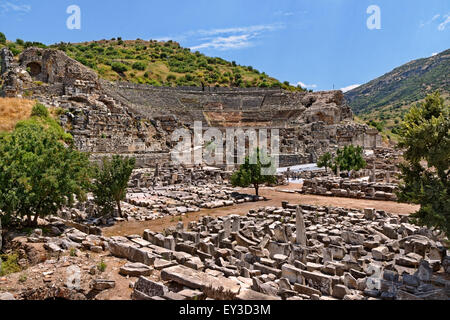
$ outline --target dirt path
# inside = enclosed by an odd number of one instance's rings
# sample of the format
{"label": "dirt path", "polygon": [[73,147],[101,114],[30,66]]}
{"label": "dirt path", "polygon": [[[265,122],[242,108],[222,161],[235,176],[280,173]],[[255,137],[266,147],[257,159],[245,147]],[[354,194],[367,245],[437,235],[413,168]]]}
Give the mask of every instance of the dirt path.
{"label": "dirt path", "polygon": [[[208,216],[217,217],[235,214],[240,215],[245,215],[252,209],[269,206],[275,206],[280,207],[282,201],[288,201],[293,204],[304,204],[320,206],[330,206],[359,209],[372,208],[402,215],[410,214],[418,210],[419,206],[404,204],[388,201],[381,201],[358,199],[328,197],[312,195],[302,195],[295,193],[288,193],[278,191],[280,190],[293,190],[298,189],[302,186],[294,183],[288,186],[273,188],[265,188],[260,190],[260,195],[269,199],[268,201],[260,202],[253,202],[227,207],[212,209],[204,209],[198,212],[189,214],[183,217],[182,221],[186,228],[189,222],[196,221],[203,216]],[[168,217],[151,221],[136,221],[119,223],[112,227],[103,229],[104,236],[115,236],[119,235],[124,236],[133,234],[142,235],[145,229],[149,229],[155,232],[160,232],[169,227],[174,226],[180,221],[178,217]],[[255,191],[249,189],[242,189],[242,192],[251,193]]]}

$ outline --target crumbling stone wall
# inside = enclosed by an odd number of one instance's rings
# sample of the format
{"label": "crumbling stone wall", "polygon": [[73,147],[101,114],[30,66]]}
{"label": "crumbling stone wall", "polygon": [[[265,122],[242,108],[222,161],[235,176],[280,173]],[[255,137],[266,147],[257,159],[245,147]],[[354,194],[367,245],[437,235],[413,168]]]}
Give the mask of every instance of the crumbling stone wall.
{"label": "crumbling stone wall", "polygon": [[376,183],[353,181],[349,179],[324,177],[322,178],[316,178],[304,181],[302,192],[306,194],[312,194],[337,197],[368,199],[390,201],[396,201],[397,199],[395,192],[398,191],[398,186],[394,184]]}

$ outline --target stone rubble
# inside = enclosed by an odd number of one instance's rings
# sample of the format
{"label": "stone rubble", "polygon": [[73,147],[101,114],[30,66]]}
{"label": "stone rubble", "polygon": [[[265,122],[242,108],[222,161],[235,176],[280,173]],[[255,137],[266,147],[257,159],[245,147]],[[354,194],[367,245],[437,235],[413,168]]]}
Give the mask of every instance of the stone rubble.
{"label": "stone rubble", "polygon": [[[370,299],[402,299],[417,297],[426,299],[447,298],[449,282],[436,273],[447,267],[443,262],[448,260],[448,254],[439,241],[429,230],[410,225],[407,218],[369,209],[361,211],[338,208],[318,208],[311,206],[296,207],[288,204],[286,208],[264,208],[250,211],[246,217],[233,216],[214,219],[204,216],[199,222],[189,223],[189,231],[177,230],[165,235],[147,230],[138,242],[136,237],[112,237],[109,241],[110,252],[115,256],[152,266],[161,259],[171,263],[161,269],[161,278],[169,287],[175,284],[181,288],[202,291],[210,298],[217,299],[237,298],[244,290],[249,290],[245,296],[285,299]],[[296,223],[301,227],[301,214],[297,222],[297,210],[304,216],[306,244],[302,245],[302,231],[297,235]],[[371,220],[364,218],[369,211],[373,215]],[[395,230],[396,238],[391,233],[391,229]],[[301,244],[296,244],[299,237]]]}
{"label": "stone rubble", "polygon": [[[160,234],[146,229],[142,237],[138,235],[106,237],[86,234],[74,228],[65,228],[58,237],[43,236],[42,230],[37,229],[28,237],[15,241],[30,255],[27,245],[43,244],[49,255],[58,258],[70,251],[70,256],[82,256],[82,252],[103,253],[126,261],[117,272],[124,277],[140,278],[133,286],[132,299],[143,300],[229,299],[286,300],[327,300],[332,299],[355,300],[375,299],[392,300],[431,299],[446,300],[450,298],[448,275],[449,271],[450,252],[442,246],[444,239],[435,232],[409,224],[408,218],[373,209],[357,210],[330,207],[298,206],[283,202],[283,207],[264,207],[249,211],[246,216],[234,215],[216,218],[205,216],[185,227],[182,222]],[[85,268],[91,278],[90,287],[96,293],[116,287],[115,280],[99,278],[95,268]],[[59,294],[77,298],[75,294],[59,286],[57,291],[28,291],[15,296],[23,298]],[[43,281],[52,280],[52,274],[44,272]]]}
{"label": "stone rubble", "polygon": [[397,184],[376,183],[346,179],[334,177],[327,177],[325,178],[316,178],[304,181],[302,190],[299,192],[305,194],[310,194],[334,197],[339,197],[365,199],[389,201],[396,201],[397,197],[395,193],[398,189]]}

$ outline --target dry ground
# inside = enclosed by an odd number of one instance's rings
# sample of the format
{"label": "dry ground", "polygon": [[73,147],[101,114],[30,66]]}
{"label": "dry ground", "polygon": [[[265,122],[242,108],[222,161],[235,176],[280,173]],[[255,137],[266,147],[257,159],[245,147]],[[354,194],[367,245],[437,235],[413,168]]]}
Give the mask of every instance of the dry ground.
{"label": "dry ground", "polygon": [[[320,206],[330,206],[359,209],[372,208],[397,214],[406,215],[416,212],[419,208],[418,206],[387,201],[383,201],[330,197],[311,195],[303,195],[296,193],[288,193],[280,192],[280,190],[293,190],[301,188],[301,185],[296,184],[292,184],[288,186],[273,188],[264,188],[260,190],[260,195],[266,197],[269,201],[259,202],[249,202],[233,206],[213,209],[204,209],[195,213],[190,213],[183,217],[182,221],[186,228],[189,222],[196,221],[203,216],[208,216],[217,217],[235,214],[240,215],[246,215],[249,210],[261,207],[270,206],[275,206],[280,207],[282,201],[288,201],[293,204],[304,204]],[[149,229],[155,232],[160,232],[169,227],[174,226],[180,221],[178,216],[174,218],[170,216],[161,219],[143,222],[139,221],[135,221],[119,223],[112,227],[103,229],[104,236],[114,236],[119,235],[124,236],[133,234],[142,235],[145,229]],[[245,193],[254,193],[253,189],[241,189]]]}
{"label": "dry ground", "polygon": [[35,102],[32,100],[16,98],[0,98],[0,131],[12,131],[14,128],[17,122],[30,118],[32,108]]}

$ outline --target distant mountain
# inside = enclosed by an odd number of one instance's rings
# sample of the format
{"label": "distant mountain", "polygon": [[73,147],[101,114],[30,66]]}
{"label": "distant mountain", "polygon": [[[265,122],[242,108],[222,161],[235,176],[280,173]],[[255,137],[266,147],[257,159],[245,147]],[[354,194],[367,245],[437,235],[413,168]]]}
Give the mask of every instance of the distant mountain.
{"label": "distant mountain", "polygon": [[[346,93],[345,97],[356,114],[365,120],[389,121],[401,117],[408,109],[410,105],[423,99],[428,94],[439,89],[443,95],[448,97],[450,93],[450,49],[441,53],[428,58],[425,58],[412,61],[368,83]],[[372,116],[378,116],[376,119]]]}

